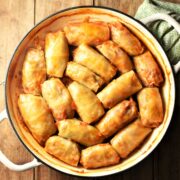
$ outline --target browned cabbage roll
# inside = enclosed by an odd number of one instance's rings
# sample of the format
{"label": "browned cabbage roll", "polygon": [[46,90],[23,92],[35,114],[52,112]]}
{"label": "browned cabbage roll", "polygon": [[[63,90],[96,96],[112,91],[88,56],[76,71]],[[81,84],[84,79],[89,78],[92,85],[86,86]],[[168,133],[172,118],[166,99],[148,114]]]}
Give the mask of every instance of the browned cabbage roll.
{"label": "browned cabbage roll", "polygon": [[139,106],[141,119],[143,125],[147,127],[151,127],[153,128],[158,126],[162,123],[164,115],[163,112],[163,105],[160,93],[158,88],[154,87],[155,88],[145,88],[140,91],[137,96],[137,98]]}
{"label": "browned cabbage roll", "polygon": [[127,53],[120,48],[117,44],[112,41],[107,41],[102,44],[95,47],[106,57],[106,58],[110,60],[113,65],[117,67],[118,70],[122,73],[128,72],[129,71],[133,69],[133,65]]}
{"label": "browned cabbage roll", "polygon": [[42,145],[43,145],[48,138],[55,133],[57,129],[54,122],[53,117],[44,99],[40,96],[36,96],[29,94],[20,94],[18,101],[18,105],[22,116],[26,125],[31,132],[35,139]]}
{"label": "browned cabbage roll", "polygon": [[46,35],[45,42],[45,55],[46,59],[47,73],[49,76],[58,77],[62,77],[68,61],[69,55],[69,50],[67,40],[63,32],[61,31],[60,31],[53,33],[49,33]]}
{"label": "browned cabbage roll", "polygon": [[22,84],[24,92],[36,95],[40,95],[41,93],[41,85],[46,79],[46,66],[45,62],[44,53],[42,50],[38,49],[30,48],[27,52],[25,58],[22,70]]}
{"label": "browned cabbage roll", "polygon": [[87,148],[82,150],[81,155],[80,163],[86,168],[97,168],[107,166],[114,165],[118,163],[119,163],[120,159],[119,155],[117,153],[112,147],[109,143],[105,143],[107,144],[100,144],[93,146]]}
{"label": "browned cabbage roll", "polygon": [[163,77],[160,69],[158,65],[152,55],[149,51],[147,51],[141,55],[134,57],[134,59],[133,59],[135,67],[139,77],[145,86],[159,86],[161,85],[163,81]]}
{"label": "browned cabbage roll", "polygon": [[111,23],[110,25],[112,41],[114,41],[116,43],[130,55],[134,56],[137,55],[142,54],[144,50],[144,46],[143,46],[138,38],[130,32],[130,30],[119,22],[114,22],[116,23]]}
{"label": "browned cabbage roll", "polygon": [[105,41],[109,40],[110,36],[109,28],[107,24],[102,22],[81,22],[79,23],[72,23],[65,26],[64,30],[69,43],[70,44],[76,46],[77,46],[83,43],[94,46],[100,44]]}
{"label": "browned cabbage roll", "polygon": [[112,66],[109,61],[105,59],[105,57],[100,54],[95,50],[91,47],[84,44],[81,44],[74,52],[74,61],[81,64],[85,66],[100,76],[107,82],[111,79],[112,79],[115,74],[116,74],[116,70],[115,67]]}
{"label": "browned cabbage roll", "polygon": [[54,156],[60,160],[68,164],[73,166],[77,166],[80,158],[80,154],[78,146],[76,143],[58,136],[51,136],[46,142],[45,146],[45,150],[50,154]]}
{"label": "browned cabbage roll", "polygon": [[75,62],[71,62],[73,61],[69,62],[68,62],[66,70],[65,75],[71,78],[71,79],[76,81],[82,84],[95,92],[101,87],[104,82],[104,80],[93,72],[84,66],[81,65]]}
{"label": "browned cabbage roll", "polygon": [[72,99],[67,88],[65,86],[61,81],[60,79],[55,78],[51,78],[43,83],[42,86],[42,94],[52,112],[54,117],[56,120],[56,121],[68,118],[72,118],[74,114],[73,105]]}
{"label": "browned cabbage roll", "polygon": [[66,138],[71,139],[74,141],[86,146],[90,146],[101,143],[104,139],[104,138],[96,128],[86,123],[74,118],[75,119],[66,119],[58,122],[59,137],[60,136]]}
{"label": "browned cabbage roll", "polygon": [[99,130],[101,134],[107,138],[108,137],[112,135],[116,132],[121,128],[125,126],[126,124],[130,122],[138,116],[138,111],[136,105],[136,103],[131,99],[129,100],[125,100],[118,104],[108,111],[102,119],[98,122],[96,126]]}
{"label": "browned cabbage roll", "polygon": [[104,110],[102,105],[101,103],[95,94],[88,88],[74,81],[70,85],[69,83],[68,89],[72,97],[76,107],[76,109],[79,115],[83,121],[89,124],[96,121],[104,114]]}
{"label": "browned cabbage roll", "polygon": [[134,150],[139,146],[150,133],[153,130],[150,128],[145,127],[141,124],[140,120],[137,120],[135,121],[123,129],[118,132],[119,133],[115,135],[110,142],[111,142],[112,147],[117,151],[121,158],[125,158]]}
{"label": "browned cabbage roll", "polygon": [[118,103],[123,100],[140,90],[142,87],[142,86],[134,71],[132,70],[122,75],[108,84],[104,89],[97,94],[98,97],[103,104],[105,108],[111,108]]}

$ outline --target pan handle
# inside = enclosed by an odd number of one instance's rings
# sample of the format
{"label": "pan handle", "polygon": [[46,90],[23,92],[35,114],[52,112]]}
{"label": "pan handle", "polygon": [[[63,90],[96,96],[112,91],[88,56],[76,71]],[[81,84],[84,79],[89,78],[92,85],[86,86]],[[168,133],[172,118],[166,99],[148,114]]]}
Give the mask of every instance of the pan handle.
{"label": "pan handle", "polygon": [[[38,161],[38,160],[34,158],[32,161],[21,165],[18,165],[12,162],[3,154],[1,150],[0,151],[0,162],[10,169],[16,171],[24,171],[38,166],[42,164],[39,162]],[[1,112],[0,113],[0,122],[1,122],[6,119],[8,118],[6,110],[5,109]]]}
{"label": "pan handle", "polygon": [[[147,23],[153,22],[157,20],[162,20],[166,21],[169,25],[173,26],[180,35],[180,24],[173,18],[169,15],[164,13],[157,13],[155,14],[154,14],[145,18],[141,19],[141,23],[142,22],[145,24],[149,24]],[[180,70],[180,60],[177,64],[173,65],[173,68],[176,75]]]}
{"label": "pan handle", "polygon": [[173,68],[176,75],[180,70],[180,60],[177,64],[173,65]]}

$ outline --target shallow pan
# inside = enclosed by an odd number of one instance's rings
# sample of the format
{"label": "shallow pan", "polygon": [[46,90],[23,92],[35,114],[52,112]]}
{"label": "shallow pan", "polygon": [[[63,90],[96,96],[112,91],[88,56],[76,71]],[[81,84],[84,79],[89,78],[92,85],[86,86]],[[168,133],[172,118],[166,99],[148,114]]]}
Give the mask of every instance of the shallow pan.
{"label": "shallow pan", "polygon": [[[174,108],[175,98],[175,93],[174,72],[178,72],[180,67],[180,62],[174,66],[175,71],[173,71],[164,50],[155,38],[146,28],[142,23],[134,19],[134,18],[123,13],[109,8],[85,6],[87,7],[77,7],[63,10],[57,13],[52,15],[39,23],[31,30],[27,34],[19,44],[14,53],[8,67],[5,84],[5,90],[6,106],[5,110],[0,113],[0,121],[6,118],[8,118],[12,126],[18,137],[26,148],[32,153],[35,158],[32,162],[21,165],[17,165],[9,161],[4,154],[0,150],[0,161],[12,170],[20,171],[32,168],[38,166],[42,163],[61,172],[73,175],[87,177],[95,177],[108,175],[121,172],[135,165],[149,155],[159,143],[165,134],[171,120]],[[31,47],[35,38],[44,38],[47,31],[55,31],[64,27],[67,23],[74,22],[80,22],[87,18],[91,21],[106,21],[104,22],[120,21],[124,24],[146,45],[156,58],[164,74],[165,82],[162,88],[162,93],[165,111],[164,121],[159,127],[155,129],[150,137],[146,141],[143,146],[120,164],[108,167],[91,170],[88,170],[81,167],[72,167],[54,158],[44,151],[44,150],[34,139],[26,127],[20,115],[17,105],[17,101],[18,95],[22,90],[20,86],[21,82],[21,71],[25,53],[27,48]],[[180,26],[168,15],[157,14],[155,16],[142,20],[146,23],[159,19],[163,19],[167,21],[180,32]]]}

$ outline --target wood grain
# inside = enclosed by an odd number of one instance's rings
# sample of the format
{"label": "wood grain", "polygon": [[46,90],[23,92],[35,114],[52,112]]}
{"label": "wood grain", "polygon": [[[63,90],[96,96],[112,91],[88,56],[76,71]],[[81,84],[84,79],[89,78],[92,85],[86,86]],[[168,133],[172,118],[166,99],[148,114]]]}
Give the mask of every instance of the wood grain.
{"label": "wood grain", "polygon": [[[16,46],[20,40],[31,27],[49,15],[65,8],[82,5],[87,5],[104,6],[114,8],[133,16],[139,6],[144,0],[25,0],[27,1],[21,0],[5,0],[7,1],[0,0],[0,25],[1,29],[0,38],[1,39],[0,44],[0,83],[5,77],[5,73],[7,64]],[[180,118],[180,112],[178,111],[180,107],[177,106],[170,126],[167,133],[160,144],[152,154],[136,166],[122,173],[106,177],[99,178],[97,179],[116,180],[132,180],[136,179],[141,180],[167,180],[171,179],[173,180],[180,179],[180,145],[179,140]],[[4,165],[0,164],[0,171],[1,175],[0,179],[7,180],[49,180],[81,180],[82,178],[75,177],[63,174],[43,165],[34,170],[30,170],[23,172],[14,172],[7,169]],[[0,139],[0,148],[11,160],[19,164],[30,161],[32,157],[19,141],[12,129],[7,121],[0,124],[0,130],[1,134]],[[0,110],[4,109],[4,99],[2,95],[0,97]],[[170,2],[180,3],[180,0],[167,0]],[[0,94],[4,93],[1,85],[0,87]],[[178,79],[176,83],[180,83]]]}
{"label": "wood grain", "polygon": [[53,0],[49,1],[45,0],[36,0],[35,9],[35,20],[36,24],[38,22],[49,15],[66,8],[77,6],[86,5],[93,5],[93,0]]}
{"label": "wood grain", "polygon": [[[5,76],[6,66],[12,55],[16,47],[19,42],[29,29],[33,26],[34,2],[31,0],[15,0],[17,1],[11,0],[6,1],[1,1],[0,6],[0,25],[1,29],[0,38],[1,39],[0,44],[0,81],[4,80]],[[1,131],[0,140],[0,149],[14,162],[20,164],[25,163],[31,160],[32,156],[27,151],[19,141],[8,122],[9,121],[5,121],[0,124],[0,133]],[[34,170],[29,170],[25,172],[14,172],[5,167],[4,165],[0,164],[0,179],[5,180],[15,180],[22,179],[33,180],[33,174]],[[4,108],[3,90],[1,85],[0,92],[0,111]]]}
{"label": "wood grain", "polygon": [[113,8],[128,14],[134,16],[139,6],[143,1],[144,0],[113,0],[115,1],[111,0],[95,0],[95,5],[98,6],[104,6]]}

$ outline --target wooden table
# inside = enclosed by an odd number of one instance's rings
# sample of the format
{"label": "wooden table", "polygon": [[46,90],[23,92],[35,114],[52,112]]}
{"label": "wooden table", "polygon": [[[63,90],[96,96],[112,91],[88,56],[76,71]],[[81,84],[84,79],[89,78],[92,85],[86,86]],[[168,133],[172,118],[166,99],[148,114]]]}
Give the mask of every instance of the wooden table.
{"label": "wooden table", "polygon": [[[139,6],[144,0],[0,0],[0,81],[4,80],[8,61],[9,61],[15,48],[24,35],[37,23],[47,16],[64,8],[82,5],[105,6],[120,10],[133,16]],[[106,179],[130,180],[134,179],[143,180],[175,180],[180,179],[180,131],[179,133],[180,125],[180,112],[176,111],[180,109],[176,104],[176,108],[173,119],[167,133],[160,144],[150,156],[134,167],[119,174],[106,177]],[[21,164],[30,161],[33,157],[23,146],[18,139],[7,121],[4,121],[0,126],[0,148],[14,163]],[[69,179],[74,180],[79,178],[63,174],[55,171],[43,165],[37,168],[25,171],[26,172],[14,172],[6,168],[4,165],[0,164],[0,179],[3,180],[54,180],[58,179],[63,180]],[[0,90],[0,110],[3,110],[4,105],[3,89],[1,85]],[[171,2],[180,3],[180,0],[171,0]]]}

